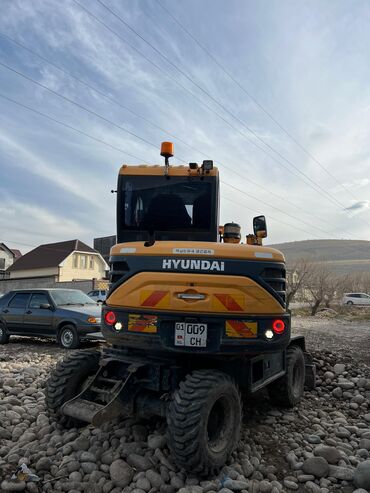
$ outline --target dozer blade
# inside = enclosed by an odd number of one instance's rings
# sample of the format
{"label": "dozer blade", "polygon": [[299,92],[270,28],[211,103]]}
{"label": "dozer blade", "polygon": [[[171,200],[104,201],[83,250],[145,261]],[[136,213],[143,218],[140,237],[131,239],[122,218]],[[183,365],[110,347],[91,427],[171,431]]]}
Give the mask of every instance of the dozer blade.
{"label": "dozer blade", "polygon": [[124,377],[119,379],[110,377],[108,378],[104,376],[109,370],[108,365],[100,368],[87,387],[83,389],[81,393],[63,404],[61,408],[61,413],[76,419],[90,423],[98,427],[104,422],[110,421],[124,414],[130,414],[131,404],[136,393],[133,389],[133,375],[139,367],[138,365],[130,365],[126,368]]}

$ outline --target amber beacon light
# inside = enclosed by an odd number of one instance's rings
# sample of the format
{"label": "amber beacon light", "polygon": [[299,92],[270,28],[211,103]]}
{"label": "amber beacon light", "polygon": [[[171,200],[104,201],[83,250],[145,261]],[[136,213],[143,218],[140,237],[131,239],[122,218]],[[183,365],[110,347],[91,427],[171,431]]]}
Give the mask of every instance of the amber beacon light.
{"label": "amber beacon light", "polygon": [[174,153],[174,144],[171,142],[162,142],[161,147],[161,156],[168,158],[173,157]]}

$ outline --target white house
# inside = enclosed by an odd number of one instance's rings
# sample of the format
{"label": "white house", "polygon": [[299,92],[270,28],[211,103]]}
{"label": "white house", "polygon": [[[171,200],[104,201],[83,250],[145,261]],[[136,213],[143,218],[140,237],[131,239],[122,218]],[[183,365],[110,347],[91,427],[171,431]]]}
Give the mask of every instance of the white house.
{"label": "white house", "polygon": [[105,278],[106,271],[108,270],[108,266],[100,253],[79,240],[71,240],[63,242],[41,245],[33,250],[24,255],[14,264],[7,269],[7,273],[10,279],[25,279],[45,277],[54,277],[57,282],[78,280],[101,279]]}

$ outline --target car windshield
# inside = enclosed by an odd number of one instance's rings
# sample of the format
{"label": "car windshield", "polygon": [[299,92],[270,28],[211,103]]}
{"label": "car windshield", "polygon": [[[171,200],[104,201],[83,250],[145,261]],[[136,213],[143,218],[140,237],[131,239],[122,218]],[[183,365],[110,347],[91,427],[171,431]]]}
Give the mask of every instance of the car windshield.
{"label": "car windshield", "polygon": [[68,305],[77,305],[94,304],[96,303],[90,299],[85,293],[79,290],[60,290],[56,291],[51,291],[51,295],[54,301],[57,306]]}

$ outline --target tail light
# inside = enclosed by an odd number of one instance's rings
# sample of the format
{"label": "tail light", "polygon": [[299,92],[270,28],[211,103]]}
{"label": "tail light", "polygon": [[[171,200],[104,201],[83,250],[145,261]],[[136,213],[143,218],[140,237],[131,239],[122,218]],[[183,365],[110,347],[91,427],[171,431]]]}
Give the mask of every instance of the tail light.
{"label": "tail light", "polygon": [[284,321],[280,319],[277,319],[273,321],[272,326],[273,331],[277,334],[282,334],[284,331],[286,327],[285,323]]}
{"label": "tail light", "polygon": [[104,315],[104,319],[107,324],[109,325],[113,325],[115,324],[117,320],[116,315],[113,311],[107,311]]}

